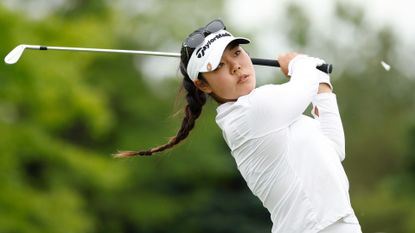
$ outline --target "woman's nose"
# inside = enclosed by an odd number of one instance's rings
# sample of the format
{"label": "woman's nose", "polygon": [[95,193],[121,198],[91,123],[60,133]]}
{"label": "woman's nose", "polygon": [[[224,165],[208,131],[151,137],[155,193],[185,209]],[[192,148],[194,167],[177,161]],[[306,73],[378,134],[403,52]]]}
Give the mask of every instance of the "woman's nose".
{"label": "woman's nose", "polygon": [[240,71],[241,67],[239,63],[235,62],[233,63],[232,64],[232,68],[230,69],[232,69],[231,73],[234,74]]}

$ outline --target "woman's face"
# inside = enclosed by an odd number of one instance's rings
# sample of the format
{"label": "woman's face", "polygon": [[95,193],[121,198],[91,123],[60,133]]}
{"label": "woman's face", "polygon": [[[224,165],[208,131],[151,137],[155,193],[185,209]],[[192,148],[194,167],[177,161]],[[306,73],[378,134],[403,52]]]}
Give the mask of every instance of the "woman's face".
{"label": "woman's face", "polygon": [[226,102],[231,100],[235,100],[242,96],[249,94],[256,86],[256,82],[255,71],[251,59],[248,55],[239,45],[230,43],[225,50],[223,54],[218,68],[210,72],[206,72],[202,74],[207,83],[203,83],[198,79],[195,83],[201,90],[208,94],[212,94],[222,102]]}

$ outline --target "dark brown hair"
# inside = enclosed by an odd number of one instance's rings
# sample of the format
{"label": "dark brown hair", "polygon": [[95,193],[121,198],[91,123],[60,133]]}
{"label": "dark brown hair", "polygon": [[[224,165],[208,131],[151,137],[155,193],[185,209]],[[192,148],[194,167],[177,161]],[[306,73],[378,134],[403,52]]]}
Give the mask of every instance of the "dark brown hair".
{"label": "dark brown hair", "polygon": [[[207,95],[202,91],[198,89],[190,78],[187,73],[187,66],[194,49],[182,46],[181,50],[181,54],[180,71],[182,73],[183,77],[182,87],[186,90],[186,96],[187,104],[184,109],[184,117],[182,121],[181,126],[176,135],[170,139],[167,143],[147,150],[139,151],[122,151],[115,154],[115,157],[130,157],[139,155],[142,156],[150,156],[155,153],[163,151],[167,149],[171,148],[179,143],[183,140],[188,136],[190,131],[194,128],[196,119],[200,116],[203,107],[207,99]],[[198,79],[204,80],[201,74],[199,74]]]}

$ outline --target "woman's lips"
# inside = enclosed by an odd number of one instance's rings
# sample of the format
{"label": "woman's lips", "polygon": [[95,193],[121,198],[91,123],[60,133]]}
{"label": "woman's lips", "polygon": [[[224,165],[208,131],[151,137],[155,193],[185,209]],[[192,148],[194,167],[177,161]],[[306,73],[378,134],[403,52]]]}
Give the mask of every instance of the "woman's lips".
{"label": "woman's lips", "polygon": [[247,81],[248,81],[249,75],[246,74],[244,75],[239,76],[238,83],[239,84],[243,83]]}

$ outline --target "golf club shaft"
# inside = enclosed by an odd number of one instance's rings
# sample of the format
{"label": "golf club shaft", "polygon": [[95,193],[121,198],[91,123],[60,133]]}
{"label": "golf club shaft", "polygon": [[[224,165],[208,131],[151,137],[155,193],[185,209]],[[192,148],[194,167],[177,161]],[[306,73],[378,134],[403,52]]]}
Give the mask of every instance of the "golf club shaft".
{"label": "golf club shaft", "polygon": [[147,55],[155,56],[174,57],[180,57],[180,53],[159,52],[148,51],[130,50],[109,49],[93,48],[68,47],[48,46],[38,46],[37,48],[33,47],[28,47],[29,49],[46,50],[52,50],[69,51],[90,52],[114,53],[123,53],[130,54]]}
{"label": "golf club shaft", "polygon": [[[180,57],[180,53],[160,52],[151,51],[129,50],[110,49],[94,48],[67,47],[55,46],[28,45],[20,45],[17,47],[7,55],[5,59],[6,63],[11,64],[15,63],[20,57],[25,49],[38,50],[50,50],[69,51],[90,52],[113,53],[122,53],[128,54],[147,55],[155,56],[174,57]],[[276,60],[255,58],[251,58],[254,65],[281,67],[280,66],[279,62]],[[323,72],[330,74],[333,68],[331,64],[325,64],[315,67]]]}

